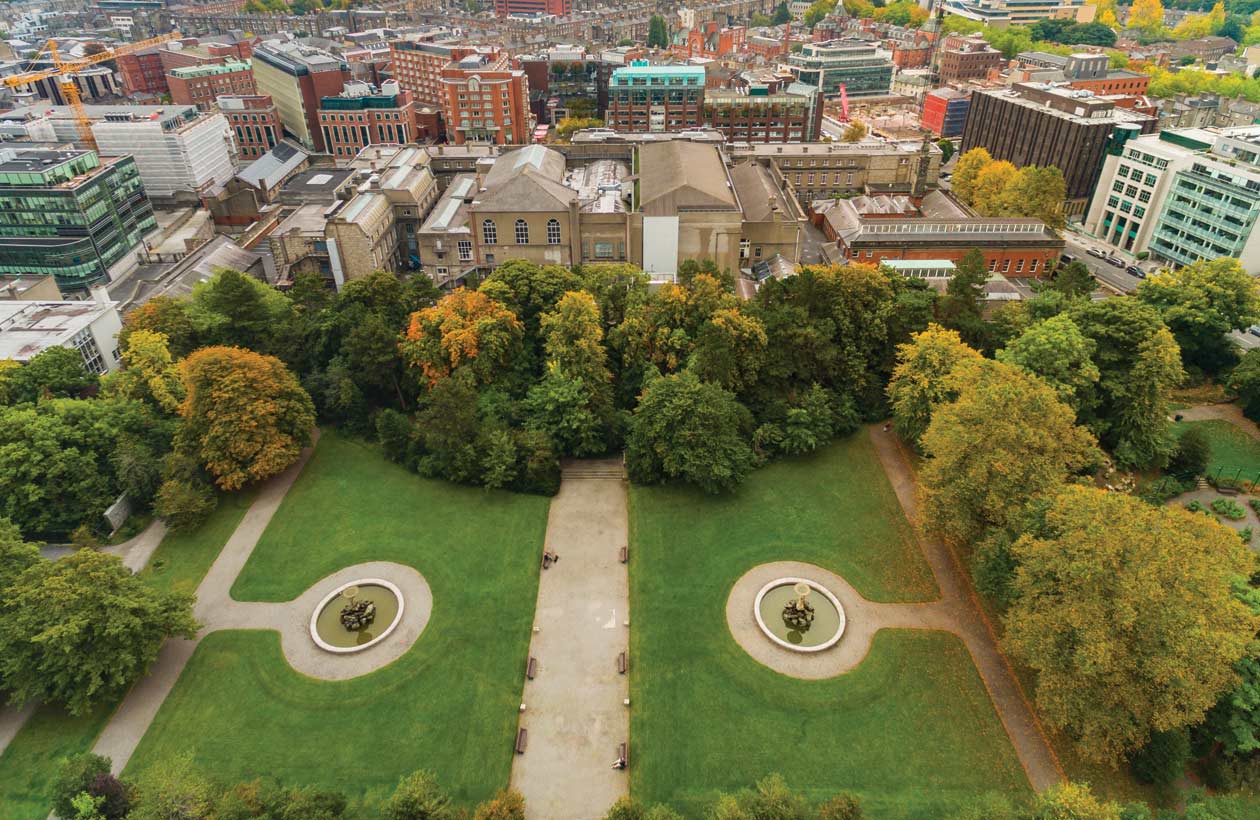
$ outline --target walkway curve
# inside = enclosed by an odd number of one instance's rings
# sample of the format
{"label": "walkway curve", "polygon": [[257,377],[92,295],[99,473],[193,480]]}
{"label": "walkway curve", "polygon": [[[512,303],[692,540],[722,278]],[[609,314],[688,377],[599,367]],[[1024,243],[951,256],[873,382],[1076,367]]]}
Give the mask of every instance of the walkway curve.
{"label": "walkway curve", "polygon": [[964,642],[1033,788],[1039,792],[1066,780],[1060,763],[998,642],[996,634],[981,608],[969,578],[952,550],[933,534],[925,532],[919,513],[917,475],[906,451],[894,434],[871,425],[869,433],[877,454],[907,519],[915,530],[921,547],[942,593],[941,606],[947,610],[954,625],[952,629]]}
{"label": "walkway curve", "polygon": [[1195,421],[1218,420],[1225,421],[1235,426],[1251,438],[1260,440],[1260,429],[1255,422],[1245,416],[1237,403],[1226,403],[1204,404],[1191,406],[1175,411],[1175,415],[1180,416],[1183,421]]}
{"label": "walkway curve", "polygon": [[[257,497],[199,585],[193,614],[203,626],[193,640],[172,639],[165,642],[149,672],[131,688],[93,747],[94,753],[111,758],[114,773],[122,772],[200,642],[210,632],[223,629],[275,629],[281,633],[284,655],[297,671],[326,680],[342,680],[370,672],[396,659],[413,645],[431,615],[432,595],[422,576],[413,569],[389,562],[370,562],[345,568],[321,580],[293,601],[281,603],[237,602],[230,597],[231,587],[284,498],[312,454],[319,437],[318,428],[312,432],[312,441],[294,464],[262,485]],[[386,641],[363,653],[341,656],[318,652],[307,631],[312,609],[329,589],[345,581],[372,575],[387,579],[401,587],[412,611]]]}
{"label": "walkway curve", "polygon": [[[859,665],[869,652],[876,632],[883,628],[934,629],[956,632],[951,611],[941,602],[889,604],[867,601],[839,575],[812,564],[790,561],[782,561],[758,565],[747,572],[736,581],[727,599],[726,620],[734,640],[757,661],[786,676],[811,680],[831,678],[849,671]],[[803,577],[828,588],[840,602],[845,612],[845,631],[836,645],[824,651],[813,653],[794,652],[768,641],[756,621],[752,608],[758,591],[768,583],[783,577]]]}

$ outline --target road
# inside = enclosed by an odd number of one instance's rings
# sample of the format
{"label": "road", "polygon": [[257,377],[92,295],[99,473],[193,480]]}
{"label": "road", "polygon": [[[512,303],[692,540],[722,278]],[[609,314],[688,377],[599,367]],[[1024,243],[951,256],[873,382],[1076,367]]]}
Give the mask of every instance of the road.
{"label": "road", "polygon": [[[1123,268],[1112,265],[1101,259],[1088,255],[1088,248],[1095,247],[1108,253],[1116,253],[1113,248],[1091,238],[1068,231],[1064,233],[1065,251],[1086,265],[1100,282],[1111,289],[1123,294],[1131,293],[1141,280],[1126,272]],[[1155,266],[1148,262],[1143,265],[1150,268]]]}
{"label": "road", "polygon": [[[1133,292],[1141,280],[1118,267],[1087,254],[1088,247],[1096,247],[1109,253],[1116,253],[1115,249],[1087,236],[1069,231],[1064,231],[1065,252],[1074,256],[1091,270],[1097,280],[1105,286],[1121,294],[1128,294]],[[1231,331],[1228,335],[1244,351],[1260,348],[1260,338],[1245,331]],[[1159,268],[1157,263],[1147,261],[1138,263],[1149,271]]]}

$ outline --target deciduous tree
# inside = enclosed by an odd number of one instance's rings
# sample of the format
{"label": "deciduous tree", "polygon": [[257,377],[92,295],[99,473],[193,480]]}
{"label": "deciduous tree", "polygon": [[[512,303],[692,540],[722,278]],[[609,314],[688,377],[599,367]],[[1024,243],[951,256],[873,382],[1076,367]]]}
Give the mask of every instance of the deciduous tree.
{"label": "deciduous tree", "polygon": [[1062,488],[1047,512],[1043,535],[1024,535],[1012,548],[1019,565],[1015,580],[1016,600],[1006,618],[1006,640],[1013,654],[1038,672],[1036,699],[1044,719],[1078,739],[1081,751],[1091,759],[1113,764],[1147,742],[1152,732],[1173,730],[1196,722],[1237,679],[1233,666],[1247,652],[1260,621],[1232,592],[1232,586],[1254,569],[1254,559],[1232,531],[1209,518],[1172,507],[1153,507],[1132,496],[1079,486]]}
{"label": "deciduous tree", "polygon": [[149,402],[166,413],[174,413],[184,396],[183,385],[176,365],[170,352],[168,338],[161,332],[138,329],[129,333],[127,345],[121,355],[123,367],[108,383],[106,392],[124,397]]}
{"label": "deciduous tree", "polygon": [[212,344],[239,346],[264,353],[277,354],[284,352],[283,342],[293,318],[293,305],[283,294],[259,280],[235,270],[223,269],[207,280],[196,285],[186,307],[187,314],[200,338]]}
{"label": "deciduous tree", "polygon": [[645,388],[630,424],[627,439],[627,468],[633,480],[643,483],[655,483],[665,480],[687,481],[713,493],[735,487],[753,467],[754,455],[748,442],[752,429],[752,417],[732,394],[713,384],[703,382],[692,373],[684,372],[655,379]]}
{"label": "deciduous tree", "polygon": [[0,684],[17,704],[33,700],[64,704],[71,713],[79,716],[98,703],[121,695],[152,664],[163,641],[170,636],[193,637],[197,627],[192,615],[192,595],[161,592],[123,566],[118,557],[86,549],[54,561],[40,559],[19,574],[0,594]]}
{"label": "deciduous tree", "polygon": [[198,346],[197,332],[189,315],[187,302],[163,295],[153,297],[126,315],[119,337],[120,349],[126,350],[131,332],[144,330],[161,333],[167,337],[169,348],[173,357],[182,358]]}
{"label": "deciduous tree", "polygon": [[1170,392],[1184,377],[1177,343],[1154,309],[1132,298],[1117,298],[1094,302],[1077,303],[1068,313],[1081,332],[1095,343],[1093,359],[1099,371],[1098,391],[1099,401],[1082,419],[1123,466],[1163,466],[1174,446],[1168,421]]}
{"label": "deciduous tree", "polygon": [[45,398],[77,398],[98,385],[98,376],[86,370],[81,354],[76,350],[54,345],[34,356],[19,370],[15,371],[12,377],[13,402],[35,402]]}
{"label": "deciduous tree", "polygon": [[278,359],[239,348],[218,346],[200,349],[183,361],[180,367],[186,395],[178,410],[184,421],[177,435],[177,447],[195,456],[221,489],[232,490],[279,473],[298,459],[301,450],[310,440],[310,432],[315,422],[313,402],[290,371]]}
{"label": "deciduous tree", "polygon": [[1164,19],[1164,8],[1160,0],[1135,0],[1130,9],[1126,25],[1127,29],[1137,29],[1149,32],[1153,32],[1163,27]]}
{"label": "deciduous tree", "polygon": [[439,784],[435,776],[429,771],[417,771],[401,779],[393,794],[385,804],[383,813],[386,820],[454,820],[455,812],[449,797]]}
{"label": "deciduous tree", "polygon": [[962,154],[955,165],[955,169],[950,180],[951,190],[964,202],[971,202],[975,193],[977,180],[981,171],[994,162],[991,155],[985,148],[974,148]]}
{"label": "deciduous tree", "polygon": [[516,791],[509,790],[499,792],[494,798],[479,805],[472,820],[525,820],[525,805],[524,798]]}
{"label": "deciduous tree", "polygon": [[1227,388],[1238,395],[1244,414],[1254,421],[1260,421],[1260,349],[1252,349],[1243,355],[1228,377]]}
{"label": "deciduous tree", "polygon": [[459,288],[441,299],[436,305],[412,314],[402,350],[412,366],[419,368],[431,388],[458,368],[466,368],[483,384],[494,380],[520,352],[524,331],[522,323],[511,310],[482,292]]}
{"label": "deciduous tree", "polygon": [[1235,258],[1200,261],[1174,270],[1167,270],[1140,283],[1136,293],[1138,299],[1156,308],[1179,344],[1184,363],[1212,372],[1231,365],[1236,358],[1235,345],[1226,334],[1232,330],[1240,330],[1260,321],[1260,286],[1252,276],[1246,273]]}
{"label": "deciduous tree", "polygon": [[1095,347],[1094,342],[1084,336],[1068,316],[1062,314],[1034,325],[1007,347],[997,353],[998,360],[1017,366],[1042,379],[1054,390],[1059,398],[1079,415],[1082,409],[1091,406],[1094,400],[1094,390],[1100,374],[1091,357]]}
{"label": "deciduous tree", "polygon": [[898,363],[888,386],[888,394],[897,431],[904,438],[917,445],[928,426],[934,410],[937,406],[954,398],[953,388],[948,382],[948,377],[960,362],[982,358],[977,351],[963,343],[957,331],[947,330],[938,325],[929,325],[928,329],[915,335],[912,341],[897,348]]}
{"label": "deciduous tree", "polygon": [[936,406],[920,443],[928,457],[921,472],[925,523],[953,543],[963,545],[999,534],[1017,536],[1024,526],[1030,505],[1057,492],[1070,477],[1093,465],[1099,456],[1090,432],[1074,425],[1074,414],[1044,382],[1015,367],[998,361],[974,359],[957,364],[944,380],[945,395],[954,394],[956,399]]}

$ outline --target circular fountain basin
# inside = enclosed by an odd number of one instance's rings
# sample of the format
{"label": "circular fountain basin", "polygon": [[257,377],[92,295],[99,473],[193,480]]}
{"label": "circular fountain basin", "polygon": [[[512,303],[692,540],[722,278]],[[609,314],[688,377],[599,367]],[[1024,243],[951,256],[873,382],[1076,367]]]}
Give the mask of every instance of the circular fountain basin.
{"label": "circular fountain basin", "polygon": [[[843,608],[836,596],[823,586],[807,578],[777,578],[761,588],[754,601],[754,614],[759,627],[770,640],[783,648],[798,652],[819,652],[832,646],[842,638],[846,621]],[[800,632],[785,624],[782,615],[785,606],[798,597],[793,587],[799,583],[806,583],[812,591],[807,600],[814,610],[814,619],[808,630]]]}
{"label": "circular fountain basin", "polygon": [[[404,606],[402,593],[396,585],[383,579],[369,578],[342,584],[327,594],[316,607],[310,622],[310,636],[320,648],[333,653],[344,654],[362,651],[381,642],[397,627],[403,616]],[[347,630],[340,622],[341,609],[348,603],[340,594],[351,586],[358,587],[355,601],[371,601],[376,607],[375,619],[366,628],[355,631]]]}

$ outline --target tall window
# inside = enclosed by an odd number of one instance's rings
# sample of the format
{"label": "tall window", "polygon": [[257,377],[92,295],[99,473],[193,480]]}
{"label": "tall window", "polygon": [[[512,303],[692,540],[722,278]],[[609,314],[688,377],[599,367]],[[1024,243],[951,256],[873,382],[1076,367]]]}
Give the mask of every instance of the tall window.
{"label": "tall window", "polygon": [[561,243],[561,230],[559,221],[556,219],[549,219],[547,223],[547,238],[548,244],[557,245]]}
{"label": "tall window", "polygon": [[524,219],[517,219],[515,222],[515,240],[516,244],[529,244],[529,232],[528,225]]}
{"label": "tall window", "polygon": [[493,220],[487,219],[483,221],[483,242],[487,245],[493,245],[497,243],[497,229]]}
{"label": "tall window", "polygon": [[472,260],[472,242],[469,240],[459,240],[457,244],[459,260],[467,262]]}

